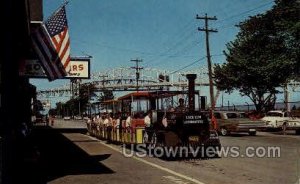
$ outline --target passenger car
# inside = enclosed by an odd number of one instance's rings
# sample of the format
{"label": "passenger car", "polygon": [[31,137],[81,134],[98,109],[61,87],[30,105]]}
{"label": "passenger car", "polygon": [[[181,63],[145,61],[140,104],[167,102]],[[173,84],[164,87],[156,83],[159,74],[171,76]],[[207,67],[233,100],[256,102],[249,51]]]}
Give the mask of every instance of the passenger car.
{"label": "passenger car", "polygon": [[67,120],[71,120],[71,117],[70,116],[66,116],[62,119]]}
{"label": "passenger car", "polygon": [[295,130],[297,135],[300,135],[300,118],[293,117],[295,118],[290,118],[287,122],[283,124],[283,129],[288,130]]}
{"label": "passenger car", "polygon": [[290,116],[288,112],[277,110],[273,110],[275,111],[271,111],[267,112],[266,116],[260,119],[265,122],[268,129],[281,129],[284,123],[286,123],[289,119],[290,121]]}
{"label": "passenger car", "polygon": [[215,119],[216,117],[217,123],[217,130],[222,136],[228,135],[233,132],[239,133],[243,132],[253,136],[256,135],[256,131],[265,129],[265,122],[257,120],[252,120],[249,118],[245,117],[245,115],[241,113],[233,111],[215,111],[214,114]]}
{"label": "passenger car", "polygon": [[82,116],[75,116],[74,119],[77,120],[82,120],[83,119]]}

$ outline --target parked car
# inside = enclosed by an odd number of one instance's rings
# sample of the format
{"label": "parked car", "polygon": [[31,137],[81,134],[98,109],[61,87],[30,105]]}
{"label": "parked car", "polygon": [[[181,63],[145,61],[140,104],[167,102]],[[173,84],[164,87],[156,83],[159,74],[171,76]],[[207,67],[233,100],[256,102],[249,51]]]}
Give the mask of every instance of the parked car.
{"label": "parked car", "polygon": [[246,116],[245,115],[245,114],[233,111],[215,111],[214,114],[215,119],[216,117],[217,123],[217,130],[220,134],[224,136],[234,132],[237,133],[247,133],[252,136],[256,135],[257,130],[262,130],[266,128],[266,126],[265,122],[258,120],[252,120]]}
{"label": "parked car", "polygon": [[297,135],[300,135],[300,118],[294,117],[292,118],[290,118],[287,122],[283,124],[283,129],[286,130],[295,130]]}
{"label": "parked car", "polygon": [[260,119],[265,122],[268,129],[281,129],[284,124],[289,120],[291,119],[290,114],[288,112],[279,110],[273,110],[275,111],[270,111],[262,118]]}
{"label": "parked car", "polygon": [[66,116],[62,119],[67,120],[71,120],[71,117],[70,116]]}
{"label": "parked car", "polygon": [[83,119],[82,116],[75,116],[74,119],[77,120],[82,120]]}

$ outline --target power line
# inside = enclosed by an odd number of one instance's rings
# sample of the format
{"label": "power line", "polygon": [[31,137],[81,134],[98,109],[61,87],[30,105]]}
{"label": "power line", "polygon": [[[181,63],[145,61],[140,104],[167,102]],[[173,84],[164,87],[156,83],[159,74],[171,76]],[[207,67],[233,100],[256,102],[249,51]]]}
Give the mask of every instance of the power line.
{"label": "power line", "polygon": [[171,74],[173,74],[185,69],[195,64],[200,61],[205,59],[207,57],[203,57],[199,59],[181,68],[177,70],[170,73]]}
{"label": "power line", "polygon": [[164,41],[162,45],[164,45],[168,43],[169,42],[175,40],[173,39],[180,36],[178,35],[181,35],[187,31],[187,30],[191,30],[189,29],[193,26],[192,24],[194,20],[195,19],[191,19],[189,22],[182,27],[181,27],[180,31],[179,31],[172,36],[168,38],[168,39]]}
{"label": "power line", "polygon": [[262,4],[249,10],[236,14],[233,15],[226,18],[222,19],[221,20],[217,22],[212,24],[213,25],[215,25],[230,19],[241,16],[241,15],[246,14],[253,11],[263,7],[269,5],[273,3],[273,1],[270,1],[270,2]]}
{"label": "power line", "polygon": [[[186,52],[196,45],[200,43],[199,41],[194,41],[184,47],[180,50],[179,50],[175,53],[171,55],[165,55],[165,58],[180,57],[177,55],[182,54]],[[163,58],[159,58],[161,59],[156,60],[157,61],[151,64],[156,66],[160,64],[163,64],[163,62],[161,62],[161,60]]]}
{"label": "power line", "polygon": [[[176,56],[180,54],[187,53],[185,52],[190,51],[191,48],[200,43],[202,43],[198,41],[194,41],[192,42],[185,47],[174,54]],[[169,56],[167,57],[172,57],[170,56]]]}
{"label": "power line", "polygon": [[[274,2],[272,0],[271,2],[265,3],[251,9],[237,14],[235,14],[215,23],[216,24],[220,24],[218,23],[223,22],[230,19],[237,17],[241,15],[246,14],[250,12],[265,6],[270,4]],[[165,56],[164,54],[168,53],[169,52],[181,43],[181,42],[182,41],[178,42],[175,46],[170,48],[165,52],[164,52],[158,56],[158,58],[157,57],[147,62],[148,63],[147,67],[149,64],[149,63],[155,60],[156,60],[161,56]],[[230,27],[235,26],[230,24],[231,25],[225,25],[226,27],[224,28],[226,28]],[[224,26],[220,26],[217,28],[221,28]],[[183,38],[182,40],[184,40]]]}
{"label": "power line", "polygon": [[197,32],[193,31],[192,32],[188,32],[190,33],[177,42],[172,46],[170,47],[165,51],[161,53],[156,57],[152,59],[147,61],[147,65],[145,66],[149,66],[150,63],[156,60],[158,61],[158,59],[163,57],[167,55],[166,54],[170,52],[179,46],[185,41],[195,34]]}

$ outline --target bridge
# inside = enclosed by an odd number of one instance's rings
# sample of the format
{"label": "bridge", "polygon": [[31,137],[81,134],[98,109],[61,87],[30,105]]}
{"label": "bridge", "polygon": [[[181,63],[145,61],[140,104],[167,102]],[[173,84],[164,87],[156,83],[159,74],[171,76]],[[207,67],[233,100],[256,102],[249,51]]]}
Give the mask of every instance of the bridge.
{"label": "bridge", "polygon": [[46,97],[59,96],[71,96],[74,92],[78,91],[79,85],[91,83],[95,85],[97,93],[105,90],[122,91],[133,91],[137,90],[144,91],[158,90],[174,88],[180,90],[187,88],[188,82],[185,76],[187,74],[197,74],[196,86],[209,86],[208,78],[207,69],[206,67],[198,68],[191,70],[179,72],[174,72],[160,69],[152,68],[145,68],[139,72],[137,80],[136,71],[129,67],[114,68],[116,69],[107,70],[91,74],[91,79],[85,80],[84,81],[78,80],[74,80],[60,87],[41,90],[38,91],[38,96]]}
{"label": "bridge", "polygon": [[[39,97],[43,97],[50,98],[48,97],[67,96],[71,96],[78,92],[80,85],[90,83],[94,84],[96,88],[96,92],[100,92],[105,90],[122,91],[134,91],[138,89],[140,91],[151,91],[167,89],[180,90],[187,88],[188,82],[185,76],[187,74],[197,74],[197,78],[195,82],[196,87],[205,87],[209,85],[208,75],[206,67],[198,67],[191,70],[183,71],[171,71],[154,68],[145,68],[139,71],[138,75],[135,70],[130,67],[119,67],[121,68],[116,68],[98,72],[91,74],[91,79],[86,80],[82,81],[80,80],[74,80],[60,87],[40,90],[36,93]],[[291,81],[288,85],[289,85],[289,92],[300,92],[296,90],[300,87],[300,82]]]}

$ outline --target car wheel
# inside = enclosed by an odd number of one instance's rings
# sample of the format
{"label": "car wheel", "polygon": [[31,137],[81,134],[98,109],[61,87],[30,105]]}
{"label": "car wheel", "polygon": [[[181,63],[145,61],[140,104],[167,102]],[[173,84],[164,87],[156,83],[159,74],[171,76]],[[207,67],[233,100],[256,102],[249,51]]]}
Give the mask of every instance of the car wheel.
{"label": "car wheel", "polygon": [[282,131],[285,133],[286,132],[287,124],[285,121],[282,126]]}
{"label": "car wheel", "polygon": [[251,136],[255,136],[257,132],[255,131],[253,132],[249,132],[250,137]]}
{"label": "car wheel", "polygon": [[229,133],[227,129],[228,128],[222,127],[220,130],[220,134],[223,136],[229,135]]}

